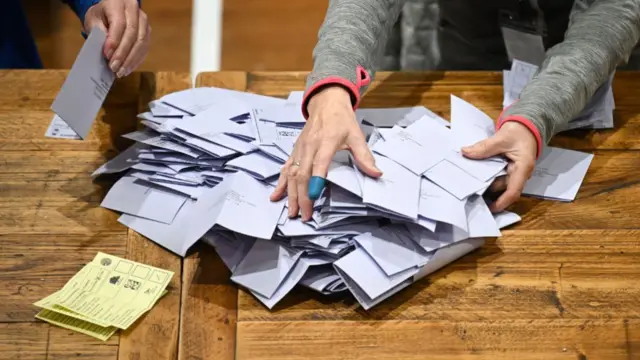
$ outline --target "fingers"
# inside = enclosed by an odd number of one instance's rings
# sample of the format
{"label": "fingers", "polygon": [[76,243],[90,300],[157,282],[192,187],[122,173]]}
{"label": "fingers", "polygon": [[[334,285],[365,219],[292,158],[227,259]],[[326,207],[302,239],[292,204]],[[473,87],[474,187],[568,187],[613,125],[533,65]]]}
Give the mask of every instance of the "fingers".
{"label": "fingers", "polygon": [[297,174],[296,175],[295,180],[297,184],[297,191],[298,203],[301,213],[302,221],[306,221],[310,220],[313,212],[313,201],[309,198],[308,193],[309,179],[310,181],[314,158],[318,149],[317,148],[317,142],[309,142],[302,145],[303,146],[300,157],[300,161]]}
{"label": "fingers", "polygon": [[142,11],[138,11],[138,31],[136,40],[121,68],[123,69],[124,76],[127,76],[143,62],[148,51],[150,40],[150,29],[148,22],[147,15]]}
{"label": "fingers", "polygon": [[111,61],[109,64],[113,71],[113,56],[120,43],[126,27],[126,20],[124,14],[124,4],[120,2],[114,2],[112,1],[103,3],[104,8],[103,12],[104,20],[108,28],[107,31],[107,38],[105,42],[105,50],[107,59]]}
{"label": "fingers", "polygon": [[319,149],[317,151],[313,159],[312,170],[312,176],[317,176],[322,178],[326,178],[330,164],[333,158],[340,147],[340,144],[336,141],[329,141],[323,142]]}
{"label": "fingers", "polygon": [[327,176],[329,167],[337,151],[343,147],[338,141],[337,139],[331,139],[328,141],[323,141],[317,151],[313,160],[312,172],[311,173],[312,177],[309,182],[308,189],[308,195],[311,200],[315,200],[319,198],[325,185],[325,180]]}
{"label": "fingers", "polygon": [[126,70],[122,65],[129,54],[138,36],[138,31],[139,9],[136,0],[127,0],[123,2],[110,2],[105,4],[105,14],[107,19],[108,25],[107,43],[110,50],[115,49],[110,59],[110,69],[120,77],[124,76]]}
{"label": "fingers", "polygon": [[347,139],[347,144],[354,158],[356,164],[362,172],[371,177],[377,178],[382,176],[382,172],[375,166],[375,159],[372,154],[360,129],[358,127],[357,131],[352,131],[352,132]]}
{"label": "fingers", "polygon": [[496,193],[501,192],[505,190],[507,186],[507,176],[500,176],[493,181],[488,190],[489,192]]}
{"label": "fingers", "polygon": [[293,164],[287,169],[287,185],[288,207],[289,210],[288,215],[291,219],[297,216],[300,210],[298,203],[298,198],[296,178],[300,166]]}
{"label": "fingers", "polygon": [[288,170],[292,162],[291,157],[285,163],[281,169],[277,185],[276,186],[270,197],[271,201],[280,201],[284,196],[286,192],[287,188],[287,182]]}
{"label": "fingers", "polygon": [[473,145],[462,148],[462,154],[467,157],[473,159],[484,159],[498,155],[504,153],[506,149],[504,147],[505,142],[502,135],[496,134],[496,135],[476,143]]}
{"label": "fingers", "polygon": [[490,207],[491,211],[496,212],[502,211],[519,199],[526,182],[529,178],[534,167],[534,164],[530,164],[522,162],[511,163],[508,170],[507,189]]}
{"label": "fingers", "polygon": [[[97,14],[99,12],[94,12],[95,16],[90,16],[88,11],[87,17],[85,19],[85,27],[84,29],[87,34],[90,34],[91,30],[95,27],[100,28],[106,35],[108,32],[106,25],[106,20],[102,17]],[[104,53],[105,57],[109,58],[106,47],[105,45]]]}

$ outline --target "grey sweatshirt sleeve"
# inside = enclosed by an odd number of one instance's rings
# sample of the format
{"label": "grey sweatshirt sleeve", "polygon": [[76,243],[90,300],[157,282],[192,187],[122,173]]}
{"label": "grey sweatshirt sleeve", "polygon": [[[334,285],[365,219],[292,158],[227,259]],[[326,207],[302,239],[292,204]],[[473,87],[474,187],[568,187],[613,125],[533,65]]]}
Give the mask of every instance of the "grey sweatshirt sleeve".
{"label": "grey sweatshirt sleeve", "polygon": [[527,126],[538,139],[538,155],[543,146],[559,131],[566,127],[567,123],[581,112],[598,87],[606,81],[617,66],[627,62],[632,51],[640,37],[640,0],[598,0],[586,10],[572,14],[571,23],[565,35],[564,41],[547,51],[546,57],[537,74],[523,90],[518,101],[503,112],[498,127],[508,121],[517,121]]}
{"label": "grey sweatshirt sleeve", "polygon": [[318,42],[313,52],[314,63],[312,72],[307,79],[307,84],[302,107],[303,115],[308,116],[306,109],[310,97],[322,88],[328,85],[338,85],[343,87],[351,93],[352,101],[354,108],[358,105],[360,99],[373,77],[388,38],[406,0],[330,0],[325,18],[318,35]]}

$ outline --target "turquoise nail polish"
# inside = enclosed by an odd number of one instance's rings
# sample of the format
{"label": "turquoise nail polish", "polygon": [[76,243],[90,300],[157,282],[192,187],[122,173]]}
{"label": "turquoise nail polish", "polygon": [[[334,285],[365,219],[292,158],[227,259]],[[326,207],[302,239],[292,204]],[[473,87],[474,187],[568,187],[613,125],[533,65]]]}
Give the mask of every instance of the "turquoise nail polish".
{"label": "turquoise nail polish", "polygon": [[308,195],[311,200],[317,200],[320,196],[325,186],[325,179],[321,177],[315,176],[314,176],[310,179],[308,189]]}

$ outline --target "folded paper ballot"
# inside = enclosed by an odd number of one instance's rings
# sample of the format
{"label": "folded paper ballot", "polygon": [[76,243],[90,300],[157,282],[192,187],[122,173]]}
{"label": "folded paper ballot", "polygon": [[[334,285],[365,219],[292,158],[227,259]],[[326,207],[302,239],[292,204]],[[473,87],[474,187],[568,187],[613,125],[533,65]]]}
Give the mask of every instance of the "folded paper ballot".
{"label": "folded paper ballot", "polygon": [[531,177],[527,182],[522,194],[563,201],[573,201],[576,196],[593,158],[593,154],[588,154],[576,151],[562,149],[551,147],[546,147],[538,160],[535,168]]}
{"label": "folded paper ballot", "polygon": [[[615,105],[611,86],[615,72],[610,75],[606,82],[600,86],[591,98],[587,105],[577,117],[570,121],[565,129],[560,129],[563,131],[582,128],[583,129],[609,129],[614,127],[613,118],[613,112]],[[519,98],[521,92],[529,81],[533,79],[538,70],[537,66],[518,60],[513,60],[511,70],[503,70],[504,98],[503,107],[509,106]]]}
{"label": "folded paper ballot", "polygon": [[[123,136],[137,143],[94,171],[93,176],[111,173],[123,173],[104,199],[103,206],[123,213],[118,221],[182,257],[200,239],[211,245],[231,272],[231,280],[245,288],[267,307],[272,308],[298,284],[326,295],[349,291],[367,310],[416,281],[481,246],[485,237],[499,237],[500,229],[522,220],[517,214],[506,212],[492,215],[483,194],[495,179],[506,174],[506,160],[500,157],[473,161],[460,154],[460,147],[485,139],[494,134],[493,120],[471,104],[451,95],[451,124],[424,107],[358,110],[357,117],[371,125],[361,125],[383,176],[378,179],[369,178],[360,172],[348,151],[338,151],[329,167],[326,188],[314,205],[312,219],[303,223],[299,217],[289,218],[287,200],[272,202],[269,197],[303,127],[305,119],[298,113],[303,93],[293,91],[287,100],[216,88],[195,88],[167,95],[152,102],[149,111],[139,115],[144,129]],[[574,199],[593,155],[546,147],[524,194],[562,201]]]}
{"label": "folded paper ballot", "polygon": [[106,341],[119,329],[127,329],[141,316],[152,308],[159,299],[166,293],[166,289],[174,273],[172,272],[103,253],[98,253],[91,263],[86,265],[66,283],[62,289],[33,304],[42,309],[36,316],[38,319]]}
{"label": "folded paper ballot", "polygon": [[[115,75],[108,66],[107,60],[103,54],[103,47],[107,37],[106,33],[98,27],[94,27],[80,51],[61,89],[50,108],[60,117],[52,119],[52,123],[61,120],[68,125],[70,129],[62,131],[65,138],[69,138],[69,134],[74,133],[84,140],[88,135],[94,121],[115,79]],[[54,134],[48,132],[49,137]]]}

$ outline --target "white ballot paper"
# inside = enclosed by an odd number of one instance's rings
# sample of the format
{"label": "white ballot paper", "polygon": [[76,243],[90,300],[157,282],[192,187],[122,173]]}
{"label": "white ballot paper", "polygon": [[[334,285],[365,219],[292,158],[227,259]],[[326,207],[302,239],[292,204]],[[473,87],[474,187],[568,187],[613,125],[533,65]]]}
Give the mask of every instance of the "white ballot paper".
{"label": "white ballot paper", "polygon": [[434,123],[444,126],[449,126],[449,122],[444,119],[430,110],[423,106],[416,106],[412,107],[386,108],[360,108],[356,110],[356,117],[360,122],[369,124],[376,127],[391,127],[395,126],[406,127],[418,120],[425,117]]}
{"label": "white ballot paper", "polygon": [[220,257],[227,267],[232,273],[253,247],[256,239],[254,238],[235,233],[218,231],[211,231],[204,235],[202,240],[215,247]]}
{"label": "white ballot paper", "polygon": [[94,27],[80,51],[59,93],[51,106],[52,110],[73,129],[75,133],[83,139],[87,137],[93,123],[115,79],[115,75],[108,66],[107,61],[103,54],[103,48],[107,35],[98,27]]}
{"label": "white ballot paper", "polygon": [[315,266],[308,269],[304,276],[300,281],[300,285],[316,291],[324,295],[328,295],[341,292],[347,290],[347,288],[343,281],[332,266]]}
{"label": "white ballot paper", "polygon": [[330,182],[359,197],[363,195],[358,180],[357,170],[349,163],[333,161],[329,167],[327,179]]}
{"label": "white ballot paper", "polygon": [[510,71],[506,71],[503,73],[504,93],[504,97],[503,106],[506,107],[510,105],[518,99],[522,91],[526,85],[534,76],[538,72],[538,66],[515,59],[512,62],[512,66]]}
{"label": "white ballot paper", "polygon": [[247,130],[249,129],[231,120],[232,117],[238,112],[237,107],[245,108],[248,106],[241,101],[236,99],[228,99],[224,106],[218,107],[210,107],[190,118],[171,121],[171,125],[191,135],[215,142],[216,136],[223,133],[230,134],[235,134],[250,137],[254,136]]}
{"label": "white ballot paper", "polygon": [[397,163],[403,166],[418,176],[419,176],[440,162],[450,151],[449,129],[439,124],[432,122],[425,118],[421,118],[405,129],[400,129],[393,134],[385,137],[383,141],[377,141],[372,148],[374,152],[392,159]]}
{"label": "white ballot paper", "polygon": [[359,235],[354,238],[357,243],[361,246],[386,274],[387,276],[391,276],[413,267],[422,265],[428,261],[427,255],[419,245],[411,240],[411,235],[405,228],[398,226],[386,226],[375,230],[372,232]]}
{"label": "white ballot paper", "polygon": [[154,117],[169,118],[181,118],[184,116],[189,116],[190,114],[186,112],[164,103],[160,101],[156,100],[149,103],[150,111]]}
{"label": "white ballot paper", "polygon": [[494,218],[498,227],[501,229],[505,227],[507,227],[520,221],[521,221],[521,217],[515,213],[507,211],[502,211],[502,212],[495,214],[494,213]]}
{"label": "white ballot paper", "polygon": [[421,184],[419,206],[419,214],[424,217],[456,226],[462,230],[467,231],[467,216],[465,210],[465,201],[460,200],[426,178],[421,178]]}
{"label": "white ballot paper", "polygon": [[418,266],[411,267],[403,271],[398,272],[391,276],[388,276],[363,247],[357,247],[354,251],[343,257],[334,263],[336,269],[347,285],[352,290],[356,287],[366,295],[366,298],[374,301],[378,298],[393,290],[407,280],[411,279],[419,270]]}
{"label": "white ballot paper", "polygon": [[254,152],[238,157],[226,163],[226,169],[239,170],[243,170],[257,179],[264,180],[279,175],[282,164],[273,160],[271,156],[267,156],[260,152]]}
{"label": "white ballot paper", "polygon": [[78,140],[82,138],[63,120],[58,115],[54,115],[50,124],[45,134],[46,137],[67,139]]}
{"label": "white ballot paper", "polygon": [[592,154],[569,150],[551,147],[545,147],[538,161],[531,177],[527,182],[523,190],[522,194],[563,201],[573,201],[575,198],[593,158]]}
{"label": "white ballot paper", "polygon": [[141,183],[134,177],[125,176],[115,183],[106,196],[100,206],[110,209],[132,215],[168,224],[172,223],[174,218],[187,199],[187,196],[170,191],[164,191],[159,187]]}
{"label": "white ballot paper", "polygon": [[[284,201],[272,202],[269,198],[273,188],[269,185],[263,183],[242,172],[236,172],[228,176],[212,190],[200,196],[193,209],[195,215],[185,221],[177,231],[187,240],[194,243],[208,231],[214,224],[239,233],[263,239],[271,239],[284,205]],[[250,219],[251,226],[247,226],[247,219]]]}
{"label": "white ballot paper", "polygon": [[122,224],[130,228],[155,242],[161,246],[183,257],[188,250],[198,239],[188,238],[180,235],[180,232],[182,224],[189,221],[190,217],[196,215],[193,210],[196,201],[187,200],[179,211],[171,224],[167,224],[127,214],[124,214],[117,220]]}
{"label": "white ballot paper", "polygon": [[460,200],[466,199],[468,197],[485,188],[486,184],[466,172],[462,169],[445,159],[427,171],[424,176]]}
{"label": "white ballot paper", "polygon": [[288,248],[275,241],[258,239],[246,256],[238,265],[234,270],[231,280],[266,298],[271,298],[289,273],[293,268],[303,252]]}
{"label": "white ballot paper", "polygon": [[368,177],[364,178],[363,191],[363,202],[366,204],[382,211],[387,211],[397,215],[413,219],[417,219],[418,215],[418,208],[420,189],[420,177],[393,161],[382,156],[374,155],[376,165],[384,174],[378,179]]}
{"label": "white ballot paper", "polygon": [[470,239],[458,242],[434,251],[427,263],[419,268],[411,268],[389,278],[364,250],[359,248],[334,263],[337,271],[363,308],[367,310],[393,295],[414,282],[434,272],[483,245],[485,239]]}
{"label": "white ballot paper", "polygon": [[[520,216],[511,212],[492,213],[482,195],[496,178],[505,175],[506,160],[499,157],[482,160],[467,159],[460,151],[460,146],[488,138],[494,131],[492,119],[468,102],[452,96],[451,126],[424,107],[369,109],[357,112],[360,119],[387,126],[383,128],[360,124],[377,165],[384,173],[378,180],[367,176],[357,168],[352,154],[346,150],[337,151],[329,166],[326,187],[314,203],[310,220],[303,222],[300,217],[288,218],[288,198],[275,202],[270,199],[280,172],[305,124],[299,112],[303,92],[290,92],[288,100],[217,88],[195,88],[173,93],[151,102],[151,110],[138,115],[145,128],[123,136],[136,142],[95,171],[93,175],[123,173],[103,200],[102,206],[123,213],[117,221],[182,257],[199,239],[211,245],[231,272],[231,280],[245,288],[269,309],[273,309],[297,284],[326,295],[349,291],[365,309],[369,309],[416,281],[480,246],[486,237],[501,237],[501,229],[521,221]],[[551,199],[574,199],[593,155],[547,147],[538,162],[534,175],[527,183],[524,193]],[[609,93],[602,91],[602,101],[614,102]]]}
{"label": "white ballot paper", "polygon": [[451,94],[451,129],[454,141],[459,145],[458,148],[472,145],[491,136],[495,133],[495,125],[493,119],[469,103]]}
{"label": "white ballot paper", "polygon": [[291,270],[279,284],[276,290],[271,297],[264,296],[252,290],[252,294],[266,306],[270,309],[272,308],[301,281],[303,277],[308,270],[310,265],[304,258],[300,258],[294,265]]}
{"label": "white ballot paper", "polygon": [[99,168],[94,171],[91,176],[94,177],[104,174],[109,174],[122,172],[136,165],[137,163],[137,156],[140,150],[148,147],[143,144],[137,143],[117,155]]}
{"label": "white ballot paper", "polygon": [[[613,128],[613,111],[615,107],[611,85],[615,74],[615,70],[609,77],[607,81],[600,86],[593,95],[585,107],[577,117],[571,120],[562,128],[557,131],[563,131],[581,128],[590,129],[606,129]],[[525,86],[531,81],[538,70],[538,66],[516,59],[512,63],[511,70],[503,70],[504,96],[503,107],[507,107],[514,103],[519,97]]]}
{"label": "white ballot paper", "polygon": [[418,273],[414,277],[413,281],[417,281],[430,274],[447,265],[461,257],[480,247],[485,244],[485,239],[481,238],[473,238],[461,241],[460,241],[446,247],[441,248],[435,251],[428,263],[420,269]]}

